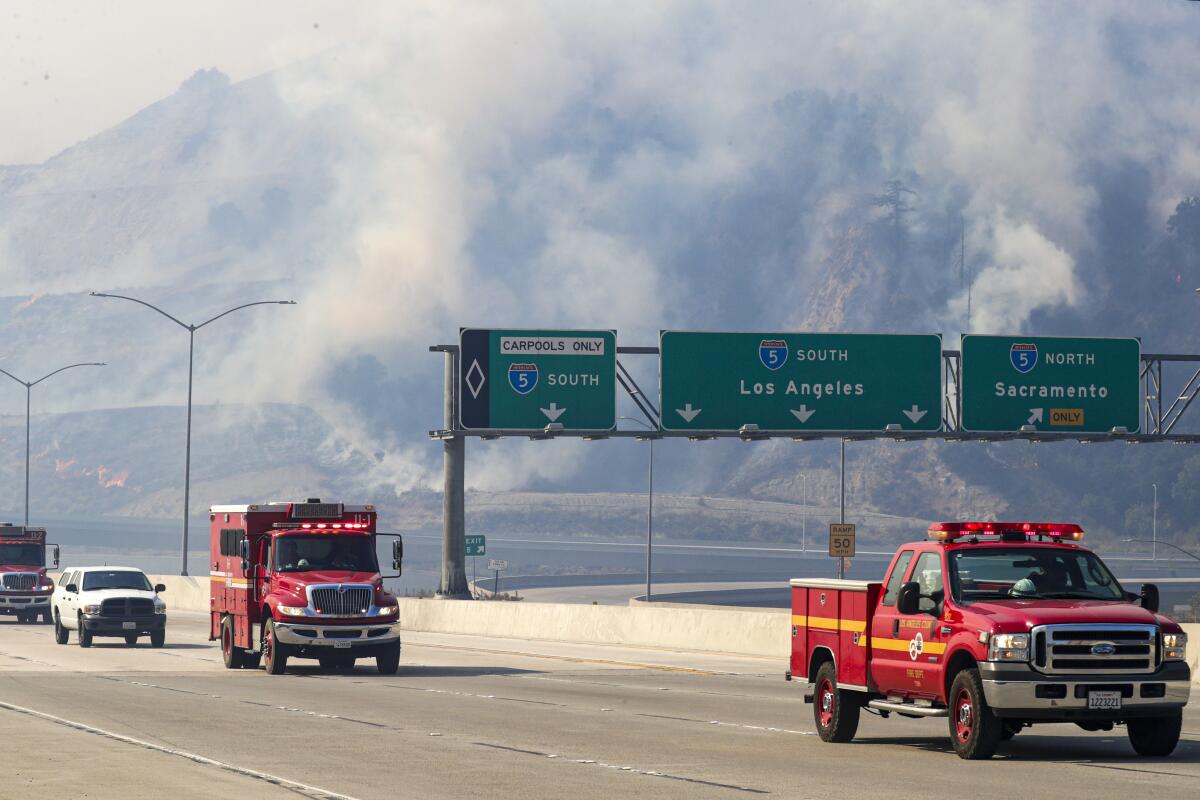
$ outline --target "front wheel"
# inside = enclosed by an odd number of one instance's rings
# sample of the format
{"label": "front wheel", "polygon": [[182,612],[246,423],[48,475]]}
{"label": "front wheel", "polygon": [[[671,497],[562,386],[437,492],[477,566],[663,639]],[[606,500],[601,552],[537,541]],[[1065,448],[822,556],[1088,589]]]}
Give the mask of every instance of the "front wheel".
{"label": "front wheel", "polygon": [[151,632],[149,637],[152,648],[162,648],[165,644],[165,629],[161,629],[156,631]]}
{"label": "front wheel", "polygon": [[53,618],[51,610],[48,607],[41,612],[42,624],[52,624]]}
{"label": "front wheel", "polygon": [[815,681],[816,693],[813,698],[814,716],[818,734],[823,741],[842,743],[851,741],[856,733],[861,713],[861,704],[856,693],[838,689],[835,663],[827,661],[818,670]]}
{"label": "front wheel", "polygon": [[127,634],[124,636],[124,640],[127,646],[136,646],[138,639],[138,634]]}
{"label": "front wheel", "polygon": [[952,683],[950,694],[951,704],[949,711],[949,730],[953,746],[960,758],[971,760],[989,759],[996,751],[1004,731],[1003,722],[995,716],[986,702],[978,669],[967,669],[959,672]]}
{"label": "front wheel", "polygon": [[68,643],[69,635],[69,631],[61,624],[61,620],[56,612],[54,618],[54,634],[55,642],[60,645],[64,645]]}
{"label": "front wheel", "polygon": [[262,624],[261,643],[261,656],[265,670],[268,674],[275,675],[283,674],[286,670],[287,662],[289,654],[287,645],[277,641],[274,631],[273,620],[268,619]]}
{"label": "front wheel", "polygon": [[1164,757],[1170,755],[1176,747],[1180,738],[1182,721],[1182,712],[1170,716],[1128,720],[1127,725],[1127,733],[1131,744],[1139,755],[1147,757]]}
{"label": "front wheel", "polygon": [[93,636],[92,632],[86,629],[82,615],[80,615],[78,619],[78,643],[81,648],[91,648]]}
{"label": "front wheel", "polygon": [[389,645],[387,649],[376,656],[376,661],[378,672],[384,675],[392,675],[396,674],[398,670],[401,651],[401,646],[399,640],[393,644]]}

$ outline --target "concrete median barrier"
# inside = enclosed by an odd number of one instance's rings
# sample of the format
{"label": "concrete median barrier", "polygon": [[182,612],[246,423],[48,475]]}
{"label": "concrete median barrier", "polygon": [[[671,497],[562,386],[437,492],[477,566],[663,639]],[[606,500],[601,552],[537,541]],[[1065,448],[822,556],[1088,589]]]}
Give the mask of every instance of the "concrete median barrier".
{"label": "concrete median barrier", "polygon": [[[635,603],[628,606],[607,606],[557,603],[468,601],[400,598],[400,620],[405,630],[538,640],[651,647],[777,658],[786,663],[790,650],[789,611],[727,607]],[[162,596],[169,610],[204,612],[209,610],[209,577],[150,576],[151,581],[168,587]],[[1200,684],[1200,622],[1182,625],[1189,636],[1189,659],[1194,681]]]}

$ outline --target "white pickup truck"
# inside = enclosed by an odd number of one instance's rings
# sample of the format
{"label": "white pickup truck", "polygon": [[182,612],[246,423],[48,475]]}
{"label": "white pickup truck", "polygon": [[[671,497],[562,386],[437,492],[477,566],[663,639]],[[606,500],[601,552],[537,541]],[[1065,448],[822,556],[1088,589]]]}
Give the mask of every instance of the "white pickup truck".
{"label": "white pickup truck", "polygon": [[140,635],[149,635],[152,647],[163,647],[165,640],[166,608],[158,593],[166,589],[162,584],[152,586],[144,573],[136,568],[102,566],[75,568],[64,571],[51,597],[51,603],[56,643],[66,644],[72,629],[77,632],[80,647],[90,647],[94,636],[123,637],[127,645],[135,645]]}

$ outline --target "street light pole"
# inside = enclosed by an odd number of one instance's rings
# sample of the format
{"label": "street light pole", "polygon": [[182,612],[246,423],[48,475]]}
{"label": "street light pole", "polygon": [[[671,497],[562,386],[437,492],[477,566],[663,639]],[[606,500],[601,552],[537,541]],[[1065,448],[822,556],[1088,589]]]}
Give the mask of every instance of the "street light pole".
{"label": "street light pole", "polygon": [[185,448],[185,475],[181,567],[180,576],[188,576],[187,561],[189,530],[190,486],[190,460],[192,417],[194,350],[194,335],[196,331],[223,317],[236,311],[254,306],[271,304],[288,305],[296,305],[295,301],[290,300],[274,301],[259,301],[240,305],[229,309],[199,324],[186,323],[148,302],[132,297],[108,293],[90,292],[90,296],[111,298],[127,300],[147,307],[157,312],[189,332],[189,353],[187,418]]}
{"label": "street light pole", "polygon": [[72,368],[86,366],[105,366],[104,362],[88,362],[69,365],[56,370],[32,382],[28,382],[19,378],[6,370],[0,369],[0,373],[6,375],[24,386],[26,390],[26,436],[25,459],[25,482],[24,525],[29,526],[30,471],[31,394],[32,387],[59,373]]}
{"label": "street light pole", "polygon": [[802,549],[801,547],[802,559],[806,551],[806,530],[808,497],[807,490],[807,474],[801,474],[802,484]]}
{"label": "street light pole", "polygon": [[1152,532],[1152,560],[1157,560],[1157,526],[1156,522],[1157,518],[1157,483],[1152,484],[1153,490]]}

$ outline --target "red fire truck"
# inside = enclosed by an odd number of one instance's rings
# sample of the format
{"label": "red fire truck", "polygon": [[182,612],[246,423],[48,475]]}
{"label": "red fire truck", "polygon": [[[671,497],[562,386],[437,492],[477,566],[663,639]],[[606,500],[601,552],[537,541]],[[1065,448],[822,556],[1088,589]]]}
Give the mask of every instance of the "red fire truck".
{"label": "red fire truck", "polygon": [[[46,574],[46,529],[20,526],[0,522],[0,614],[16,615],[20,623],[33,623],[40,616],[43,623],[51,623],[50,597],[55,584]],[[59,545],[53,545],[53,566],[58,567],[60,558]]]}
{"label": "red fire truck", "polygon": [[947,718],[953,747],[962,759],[990,758],[1000,743],[1033,724],[1071,722],[1090,732],[1124,724],[1132,747],[1143,756],[1169,756],[1180,738],[1182,710],[1189,698],[1191,675],[1186,659],[1186,636],[1178,624],[1158,613],[1158,588],[1143,584],[1139,595],[1125,591],[1098,556],[1078,544],[1084,531],[1074,524],[977,522],[945,522],[931,525],[927,540],[903,545],[894,557],[883,582],[840,580],[792,580],[792,665],[786,677],[804,680],[819,735],[826,742],[848,742],[855,736],[862,709],[884,716]]}
{"label": "red fire truck", "polygon": [[[379,672],[393,675],[398,669],[401,648],[397,601],[383,587],[383,578],[398,577],[404,547],[398,535],[376,533],[376,512],[373,505],[352,506],[309,499],[305,502],[211,506],[211,535],[211,640],[219,639],[226,668],[257,668],[261,660],[269,674],[283,674],[289,658],[315,658],[324,669],[352,668],[357,658],[375,657]],[[395,575],[381,575],[376,554],[376,536],[395,536],[392,552]]]}

